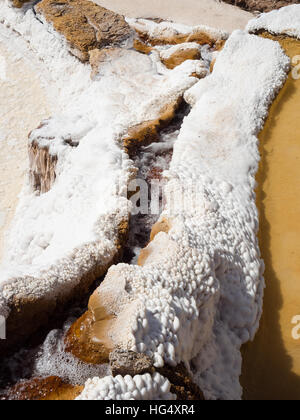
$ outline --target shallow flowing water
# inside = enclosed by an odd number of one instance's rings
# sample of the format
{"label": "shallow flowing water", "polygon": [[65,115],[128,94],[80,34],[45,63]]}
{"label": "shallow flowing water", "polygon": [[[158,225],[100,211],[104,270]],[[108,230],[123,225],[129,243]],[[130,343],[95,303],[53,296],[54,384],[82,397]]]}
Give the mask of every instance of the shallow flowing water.
{"label": "shallow flowing water", "polygon": [[[299,117],[300,101],[300,79],[295,79],[300,73],[295,67],[292,73],[270,109],[269,117],[260,136],[260,149],[262,158],[257,180],[258,184],[257,199],[260,212],[260,244],[266,267],[265,277],[266,285],[263,314],[259,331],[254,342],[244,346],[242,383],[245,399],[300,399],[300,339],[296,339],[294,329],[298,325],[291,323],[295,316],[299,315],[298,326],[300,322],[300,182],[300,121]],[[284,38],[278,39],[291,58],[298,56],[300,61],[300,41]]]}

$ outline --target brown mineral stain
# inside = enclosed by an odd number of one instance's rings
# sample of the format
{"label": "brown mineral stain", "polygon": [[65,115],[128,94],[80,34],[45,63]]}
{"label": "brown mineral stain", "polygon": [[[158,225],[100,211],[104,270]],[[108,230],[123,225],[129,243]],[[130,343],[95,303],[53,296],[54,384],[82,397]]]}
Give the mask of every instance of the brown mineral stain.
{"label": "brown mineral stain", "polygon": [[140,40],[139,39],[135,39],[133,45],[133,46],[135,50],[144,54],[150,54],[153,49],[154,48],[146,44]]}
{"label": "brown mineral stain", "polygon": [[199,48],[191,48],[187,49],[182,49],[174,53],[167,59],[162,59],[163,64],[169,69],[173,69],[181,64],[187,60],[197,60],[201,59],[201,54]]}
{"label": "brown mineral stain", "polygon": [[41,378],[36,378],[19,383],[13,387],[9,389],[3,399],[14,400],[51,400],[64,401],[73,400],[83,391],[83,386],[74,386],[64,382],[61,378],[52,376],[53,377]]}
{"label": "brown mineral stain", "polygon": [[162,45],[175,45],[188,42],[195,42],[201,45],[209,45],[212,47],[219,44],[220,39],[215,38],[210,34],[204,30],[197,30],[189,34],[185,34],[179,33],[175,35],[171,36],[163,34],[158,38],[150,37],[148,33],[138,30],[136,30],[139,36],[142,41],[153,46]]}
{"label": "brown mineral stain", "polygon": [[[243,370],[241,380],[244,391],[244,398],[249,400],[260,399],[285,400],[300,399],[300,340],[292,339],[292,318],[300,313],[300,183],[300,137],[299,133],[300,81],[293,78],[291,73],[285,85],[272,105],[266,124],[260,135],[260,152],[262,157],[258,176],[257,202],[260,213],[260,230],[259,235],[261,250],[266,266],[265,276],[266,284],[263,313],[259,331],[253,343],[246,344],[243,349]],[[275,38],[263,33],[268,38],[277,39],[291,58],[300,54],[300,42],[293,39],[281,37]]]}
{"label": "brown mineral stain", "polygon": [[129,155],[130,157],[134,156],[141,146],[146,146],[159,140],[159,132],[166,127],[174,118],[176,112],[182,103],[182,97],[179,97],[178,99],[167,105],[162,108],[159,113],[160,116],[157,119],[143,122],[130,128],[127,135],[123,139],[123,143],[125,150]]}
{"label": "brown mineral stain", "polygon": [[65,349],[83,362],[90,364],[101,364],[109,362],[109,354],[114,349],[114,345],[108,334],[114,323],[115,317],[106,313],[105,308],[101,312],[99,304],[94,314],[90,309],[72,325],[67,334],[65,340]]}
{"label": "brown mineral stain", "polygon": [[[163,219],[159,221],[153,225],[150,237],[150,243],[152,242],[158,233],[162,232],[167,233],[170,231],[171,227],[171,223],[168,219],[164,218]],[[147,246],[147,247],[141,250],[138,260],[138,265],[140,266],[144,266],[149,256],[153,253],[153,249],[151,247]]]}

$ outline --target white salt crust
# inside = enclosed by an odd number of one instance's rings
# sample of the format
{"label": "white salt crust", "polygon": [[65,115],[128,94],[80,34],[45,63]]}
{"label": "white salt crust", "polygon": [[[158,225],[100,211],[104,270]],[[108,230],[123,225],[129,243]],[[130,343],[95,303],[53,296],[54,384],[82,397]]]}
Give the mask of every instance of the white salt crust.
{"label": "white salt crust", "polygon": [[[103,66],[97,81],[90,80],[90,66],[82,64],[68,53],[65,41],[52,27],[37,20],[32,10],[18,10],[10,7],[6,0],[0,3],[0,36],[9,41],[11,48],[15,48],[35,66],[57,112],[46,126],[33,133],[31,141],[37,134],[42,145],[45,140],[50,146],[50,152],[58,156],[56,181],[48,193],[40,195],[32,191],[29,182],[24,186],[8,241],[0,275],[0,315],[8,316],[10,303],[13,296],[47,297],[54,299],[65,294],[69,287],[74,287],[84,275],[96,266],[104,267],[110,264],[117,252],[118,226],[121,221],[128,218],[129,203],[127,199],[127,184],[136,173],[132,163],[122,148],[121,139],[132,125],[160,117],[160,109],[176,100],[198,80],[190,76],[201,63],[189,61],[171,71],[164,68],[161,74],[157,57],[149,57],[131,50],[122,53],[119,58]],[[68,146],[63,142],[67,136],[79,143],[77,147]]]}
{"label": "white salt crust", "polygon": [[170,58],[173,54],[175,54],[179,52],[185,51],[198,49],[200,53],[201,48],[200,45],[195,42],[186,42],[184,43],[175,45],[170,47],[166,49],[163,49],[160,53],[160,57],[165,60]]}
{"label": "white salt crust", "polygon": [[119,375],[115,377],[109,376],[100,379],[98,378],[89,379],[86,383],[83,392],[75,400],[176,400],[176,396],[170,392],[171,385],[168,379],[165,378],[157,372],[151,376],[151,374],[137,375],[133,377],[127,375],[123,377]]}
{"label": "white salt crust", "polygon": [[[238,399],[242,393],[239,381],[241,366],[240,346],[254,336],[257,329],[261,312],[264,283],[263,278],[263,263],[260,258],[257,237],[258,219],[254,192],[256,171],[259,159],[256,137],[268,112],[268,107],[285,80],[290,62],[278,44],[238,31],[232,35],[218,58],[212,75],[196,85],[186,93],[186,99],[194,108],[185,120],[176,143],[171,167],[166,175],[169,181],[166,190],[169,195],[162,217],[170,218],[172,228],[168,234],[160,233],[149,246],[149,255],[143,268],[121,264],[111,268],[105,280],[98,290],[101,300],[101,290],[110,290],[119,306],[118,312],[132,313],[123,322],[124,331],[129,326],[131,332],[127,337],[128,347],[153,357],[156,367],[167,363],[174,365],[183,360],[188,367],[191,360],[194,377],[207,398]],[[121,153],[112,140],[120,136],[128,126],[126,106],[120,107],[120,91],[115,103],[112,98],[114,91],[103,95],[105,100],[109,97],[111,102],[104,103],[103,111],[107,118],[101,125],[95,111],[96,105],[90,98],[97,85],[89,89],[90,95],[86,95],[88,70],[66,54],[66,49],[62,47],[62,40],[38,24],[30,12],[24,17],[0,4],[0,22],[11,20],[14,27],[45,62],[43,70],[53,82],[53,98],[59,90],[62,96],[58,102],[60,108],[67,107],[67,121],[82,113],[82,103],[87,111],[83,116],[84,127],[89,127],[90,120],[103,130],[106,148],[113,147]],[[96,143],[92,128],[76,149],[62,157],[69,169],[76,165],[76,158],[71,158],[85,143]],[[58,272],[54,282],[42,286],[42,292],[55,293],[58,281],[65,287],[69,274],[63,276]],[[36,282],[15,281],[10,291],[32,292]],[[81,270],[82,261],[71,263],[66,259],[57,261],[57,270]],[[97,378],[94,383],[89,381],[88,398],[95,399],[101,387]],[[35,197],[26,188],[19,207],[25,209]],[[113,168],[105,161],[106,177],[121,175],[119,167],[116,163]],[[172,72],[179,79],[189,71],[187,62]],[[15,260],[11,255],[10,261],[18,262],[17,255],[24,256],[24,250],[19,247],[20,238],[16,236]],[[111,240],[111,233],[114,222],[114,215],[107,222],[107,241]],[[61,166],[57,183],[46,197],[63,182],[64,165]],[[99,80],[99,90],[106,93],[108,78],[105,74],[103,83]],[[132,389],[141,392],[142,385],[128,380]],[[123,390],[112,387],[115,400],[123,394]],[[115,132],[108,134],[107,121],[113,121]],[[187,205],[184,210],[180,204],[182,187]],[[112,215],[117,206],[111,205],[106,214]],[[134,96],[135,113],[141,107]],[[166,80],[158,87],[165,93]],[[93,183],[98,173],[86,178]],[[9,296],[6,284],[2,298]],[[84,187],[89,188],[90,183],[79,190],[85,197]],[[139,117],[130,115],[132,121],[139,121]],[[40,266],[34,266],[31,260],[31,268],[40,270]],[[114,379],[110,377],[107,382],[114,385]],[[82,184],[75,171],[76,182]],[[43,208],[36,211],[36,220]],[[24,216],[20,211],[16,220]],[[122,124],[120,112],[126,121]],[[125,198],[120,208],[125,208]],[[172,198],[178,207],[174,209]],[[143,116],[150,111],[147,107]],[[105,391],[104,398],[110,393]]]}
{"label": "white salt crust", "polygon": [[[257,238],[258,216],[255,200],[255,179],[259,158],[257,135],[262,128],[271,103],[286,79],[291,62],[278,43],[251,35],[237,30],[231,36],[217,59],[212,75],[200,81],[184,95],[193,108],[185,119],[174,147],[174,154],[170,169],[165,175],[169,181],[166,188],[167,202],[162,217],[170,220],[171,228],[168,234],[160,232],[147,249],[148,255],[143,267],[120,264],[110,269],[106,278],[98,290],[99,300],[114,293],[114,312],[120,315],[120,324],[123,330],[131,328],[132,333],[128,337],[128,346],[131,350],[145,353],[154,359],[155,366],[159,367],[166,363],[173,366],[182,361],[191,368],[194,378],[208,399],[241,399],[242,393],[239,378],[241,371],[241,345],[253,338],[257,330],[261,314],[264,285],[263,273],[264,269]],[[135,307],[135,312],[125,320],[124,315]]]}
{"label": "white salt crust", "polygon": [[169,37],[173,37],[180,34],[187,35],[191,35],[200,31],[203,31],[213,38],[218,39],[222,39],[226,40],[228,37],[228,32],[213,28],[205,25],[189,26],[182,24],[175,23],[166,21],[158,23],[147,19],[126,18],[127,23],[135,30],[147,34],[150,38],[157,39]]}
{"label": "white salt crust", "polygon": [[268,13],[264,13],[255,19],[250,20],[246,28],[247,32],[254,33],[261,30],[265,30],[272,34],[279,35],[279,34],[286,35],[300,39],[300,4],[295,4],[293,5],[287,6],[277,10],[272,11]]}

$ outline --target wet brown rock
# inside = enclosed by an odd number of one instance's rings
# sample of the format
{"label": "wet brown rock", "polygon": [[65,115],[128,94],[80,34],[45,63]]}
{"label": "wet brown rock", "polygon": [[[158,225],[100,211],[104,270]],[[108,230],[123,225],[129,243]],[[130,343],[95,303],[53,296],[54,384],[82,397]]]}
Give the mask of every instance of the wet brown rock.
{"label": "wet brown rock", "polygon": [[109,363],[109,357],[110,353],[118,348],[127,350],[127,346],[131,346],[130,340],[131,330],[131,319],[136,310],[136,304],[132,302],[126,288],[126,281],[119,277],[113,266],[109,271],[105,279],[90,298],[87,312],[72,325],[66,336],[65,341],[66,350],[82,361],[93,364],[98,364]]}
{"label": "wet brown rock", "polygon": [[[110,338],[110,333],[114,328],[117,318],[114,313],[110,309],[109,296],[103,295],[102,299],[100,299],[96,290],[89,300],[89,308],[70,328],[65,339],[65,347],[66,351],[71,353],[76,357],[86,363],[95,364],[109,363],[109,353],[114,350],[116,346],[112,338]],[[128,238],[129,224],[128,220],[124,220],[118,225],[119,237],[117,247],[121,253],[124,246]]]}
{"label": "wet brown rock", "polygon": [[83,388],[82,386],[74,386],[64,382],[61,378],[52,376],[53,377],[41,378],[35,378],[27,381],[23,381],[14,386],[6,391],[4,395],[0,399],[5,400],[67,400],[73,400],[82,392]]}
{"label": "wet brown rock", "polygon": [[190,42],[195,42],[201,45],[210,45],[212,48],[220,39],[213,36],[209,33],[204,30],[195,30],[194,32],[187,34],[178,33],[177,35],[167,36],[169,35],[162,35],[158,38],[151,37],[148,32],[144,32],[136,28],[136,30],[141,40],[145,43],[151,46],[168,45],[173,45]]}
{"label": "wet brown rock", "polygon": [[182,98],[179,98],[178,100],[170,104],[163,108],[160,112],[160,117],[154,120],[144,122],[133,127],[129,129],[127,136],[124,137],[123,141],[124,147],[126,151],[130,157],[134,156],[139,148],[150,144],[159,140],[159,132],[164,128],[171,122],[174,117],[177,110],[182,102]]}
{"label": "wet brown rock", "polygon": [[190,48],[188,49],[180,49],[174,53],[168,58],[166,59],[162,58],[162,61],[165,66],[170,69],[173,69],[187,60],[197,60],[201,59],[201,54],[199,48]]}
{"label": "wet brown rock", "polygon": [[125,350],[117,349],[111,352],[109,357],[111,370],[113,376],[122,375],[122,376],[131,375],[131,376],[140,375],[151,371],[153,364],[152,360],[147,355]]}
{"label": "wet brown rock", "polygon": [[144,54],[149,54],[153,49],[154,48],[146,44],[140,40],[139,39],[135,39],[133,45],[133,46],[135,50]]}
{"label": "wet brown rock", "polygon": [[106,9],[88,0],[43,0],[35,6],[36,12],[56,29],[56,31],[63,35],[67,41],[70,52],[84,62],[89,60],[89,51],[96,49],[100,49],[110,45],[119,45],[130,37],[132,32],[124,17]]}
{"label": "wet brown rock", "polygon": [[[86,363],[93,364],[101,364],[109,362],[109,354],[114,348],[114,344],[109,337],[109,331],[112,326],[115,319],[114,315],[104,314],[103,315],[100,320],[96,321],[91,311],[88,311],[72,325],[65,339],[65,347],[66,351],[71,353],[76,357]],[[99,331],[101,332],[101,338],[99,335],[96,343],[93,339],[93,332],[96,322],[98,322]]]}
{"label": "wet brown rock", "polygon": [[[0,357],[4,357],[17,347],[26,342],[31,335],[50,322],[53,317],[58,318],[70,301],[75,302],[80,302],[82,298],[88,295],[91,285],[98,279],[104,276],[110,266],[119,262],[121,257],[123,248],[127,239],[128,234],[129,220],[122,219],[118,225],[118,230],[116,233],[116,244],[117,252],[114,258],[107,264],[100,263],[96,259],[94,266],[89,270],[82,274],[75,285],[65,287],[56,297],[51,290],[46,294],[41,294],[37,285],[36,290],[26,296],[14,295],[9,303],[9,315],[6,321],[6,328],[7,340],[0,340]],[[21,281],[29,283],[35,280],[29,276],[21,279],[16,279],[16,282]],[[40,282],[46,279],[39,279]],[[91,259],[96,258],[91,255]]]}
{"label": "wet brown rock", "polygon": [[171,384],[171,388],[170,392],[177,395],[177,400],[198,400],[202,401],[205,399],[203,394],[199,387],[194,383],[188,371],[182,362],[174,368],[167,365],[162,368],[156,369],[159,373],[169,379]]}

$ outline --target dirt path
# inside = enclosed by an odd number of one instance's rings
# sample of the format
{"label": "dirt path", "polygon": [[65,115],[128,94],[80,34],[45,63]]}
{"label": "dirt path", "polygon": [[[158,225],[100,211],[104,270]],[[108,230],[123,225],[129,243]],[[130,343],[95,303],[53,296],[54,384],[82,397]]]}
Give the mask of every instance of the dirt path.
{"label": "dirt path", "polygon": [[27,145],[27,136],[30,130],[36,127],[42,119],[49,116],[45,95],[39,81],[38,76],[33,71],[27,61],[16,55],[9,52],[0,37],[0,148],[1,148],[0,159],[0,263],[3,253],[5,235],[15,212],[19,194],[22,187],[28,166]]}
{"label": "dirt path", "polygon": [[[292,318],[300,314],[300,187],[300,143],[299,134],[300,78],[295,80],[291,76],[272,106],[266,125],[260,136],[262,160],[258,178],[259,185],[258,194],[258,203],[261,218],[260,237],[261,249],[266,265],[265,279],[267,285],[264,302],[264,311],[259,332],[254,342],[244,347],[244,360],[242,380],[245,399],[300,399],[300,341],[292,337],[292,330],[296,325],[292,324]],[[281,43],[291,58],[300,54],[300,42],[284,38]]]}
{"label": "dirt path", "polygon": [[223,3],[218,0],[152,0],[147,2],[144,0],[93,0],[98,4],[125,15],[129,17],[158,17],[164,19],[169,19],[179,23],[190,25],[195,25],[204,24],[213,27],[226,30],[231,32],[235,29],[243,29],[247,23],[253,16],[251,13],[242,10],[236,7]]}

